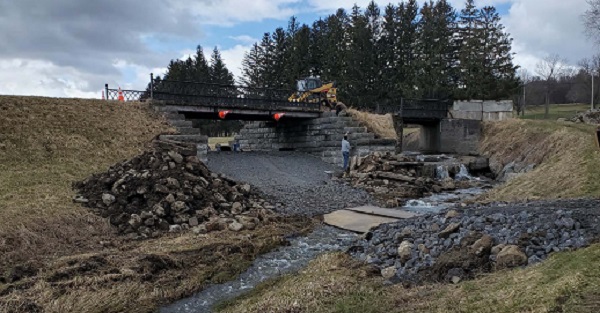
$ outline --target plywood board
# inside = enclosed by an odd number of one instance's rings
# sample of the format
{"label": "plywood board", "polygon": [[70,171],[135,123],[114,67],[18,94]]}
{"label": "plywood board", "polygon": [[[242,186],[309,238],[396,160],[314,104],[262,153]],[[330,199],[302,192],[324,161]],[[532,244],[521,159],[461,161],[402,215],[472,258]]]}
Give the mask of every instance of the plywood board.
{"label": "plywood board", "polygon": [[417,213],[411,212],[405,210],[399,209],[388,209],[379,207],[371,206],[361,206],[363,207],[350,208],[346,209],[346,210],[373,215],[377,215],[387,217],[403,219],[412,218],[419,215]]}
{"label": "plywood board", "polygon": [[368,231],[373,227],[386,223],[392,223],[397,221],[400,219],[375,215],[365,214],[348,210],[339,210],[323,216],[324,218],[324,222],[329,225],[348,230],[355,232],[364,233]]}

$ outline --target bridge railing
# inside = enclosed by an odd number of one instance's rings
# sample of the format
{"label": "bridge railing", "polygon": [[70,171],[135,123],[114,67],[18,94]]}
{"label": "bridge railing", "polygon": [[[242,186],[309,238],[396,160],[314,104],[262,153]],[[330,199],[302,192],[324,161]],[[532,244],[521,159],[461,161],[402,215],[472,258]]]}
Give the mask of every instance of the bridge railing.
{"label": "bridge railing", "polygon": [[309,101],[301,102],[289,102],[288,97],[295,91],[282,89],[260,88],[251,87],[236,85],[225,85],[217,84],[185,81],[161,80],[157,84],[152,86],[152,99],[187,105],[212,105],[238,107],[240,106],[247,107],[272,110],[287,108],[300,108],[312,111],[319,111],[321,108],[321,99],[317,95]]}
{"label": "bridge railing", "polygon": [[[121,90],[125,101],[145,101],[150,97],[146,93],[146,91],[132,90]],[[105,84],[105,88],[106,100],[119,100],[119,89],[113,89],[109,88],[108,84]]]}
{"label": "bridge railing", "polygon": [[441,119],[447,117],[449,107],[452,103],[451,100],[425,99],[405,99],[403,98],[394,103],[387,102],[377,104],[376,113],[383,114],[391,113],[407,119],[419,119],[423,120],[428,119]]}

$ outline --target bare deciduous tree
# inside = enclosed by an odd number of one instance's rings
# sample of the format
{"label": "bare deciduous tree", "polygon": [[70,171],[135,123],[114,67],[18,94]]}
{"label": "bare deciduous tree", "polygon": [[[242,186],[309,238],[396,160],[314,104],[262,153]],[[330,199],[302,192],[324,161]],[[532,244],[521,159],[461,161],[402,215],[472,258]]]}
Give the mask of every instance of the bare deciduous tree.
{"label": "bare deciduous tree", "polygon": [[585,13],[583,15],[583,21],[588,37],[594,40],[596,44],[600,44],[600,0],[588,0],[587,2],[589,6]]}
{"label": "bare deciduous tree", "polygon": [[523,91],[521,95],[518,96],[517,101],[517,114],[524,116],[525,112],[526,104],[527,91],[526,88],[527,84],[531,82],[533,78],[531,74],[527,69],[523,68],[519,70],[518,69],[518,74],[519,80],[520,80],[523,87]]}
{"label": "bare deciduous tree", "polygon": [[557,54],[553,54],[546,57],[542,60],[537,63],[536,68],[536,74],[540,76],[545,82],[546,103],[545,110],[544,118],[548,118],[550,102],[550,86],[557,81],[560,77],[564,75],[566,68],[567,70],[566,63],[567,63],[566,59],[562,58]]}

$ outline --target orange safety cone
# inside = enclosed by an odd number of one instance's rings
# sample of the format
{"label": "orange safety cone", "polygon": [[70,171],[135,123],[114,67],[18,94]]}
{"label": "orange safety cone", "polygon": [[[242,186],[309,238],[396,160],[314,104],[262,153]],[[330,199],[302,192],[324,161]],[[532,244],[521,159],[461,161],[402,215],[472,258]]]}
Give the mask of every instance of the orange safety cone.
{"label": "orange safety cone", "polygon": [[275,113],[273,116],[273,118],[277,121],[278,121],[286,114],[284,113]]}
{"label": "orange safety cone", "polygon": [[123,93],[120,87],[118,89],[118,101],[123,102],[125,101]]}
{"label": "orange safety cone", "polygon": [[220,119],[225,119],[227,114],[228,114],[232,111],[228,110],[224,110],[226,111],[219,111],[219,113],[218,114]]}

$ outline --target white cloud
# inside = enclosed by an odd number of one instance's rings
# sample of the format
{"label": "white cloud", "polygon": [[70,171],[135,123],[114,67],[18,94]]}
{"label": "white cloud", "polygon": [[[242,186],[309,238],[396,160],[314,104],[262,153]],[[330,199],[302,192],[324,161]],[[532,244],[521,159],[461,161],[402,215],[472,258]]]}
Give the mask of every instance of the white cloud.
{"label": "white cloud", "polygon": [[235,75],[236,79],[238,79],[241,77],[242,71],[241,67],[243,58],[245,53],[251,49],[252,45],[237,45],[232,48],[223,50],[221,52],[222,57],[229,70]]}
{"label": "white cloud", "polygon": [[198,17],[202,24],[221,25],[226,25],[231,26],[238,22],[260,21],[267,18],[282,19],[286,19],[297,12],[292,6],[301,3],[303,0],[254,0],[250,1],[246,0],[209,0],[190,3],[190,1],[184,0],[172,0],[177,8],[184,9],[194,16]]}
{"label": "white cloud", "polygon": [[508,16],[504,17],[503,21],[514,40],[513,49],[516,53],[515,62],[530,71],[535,70],[535,64],[541,59],[548,55],[556,53],[568,60],[570,65],[574,65],[584,57],[589,57],[597,52],[586,38],[581,18],[587,7],[586,0],[513,0]]}
{"label": "white cloud", "polygon": [[247,35],[241,35],[237,36],[232,36],[228,37],[243,44],[252,45],[257,42],[261,40],[258,39]]}
{"label": "white cloud", "polygon": [[57,66],[48,61],[17,59],[9,59],[7,60],[0,60],[0,94],[21,95],[29,95],[61,97],[100,98],[101,94],[102,86],[98,86],[97,92],[85,92],[81,90],[89,90],[88,79],[90,78],[79,71],[70,67]]}

